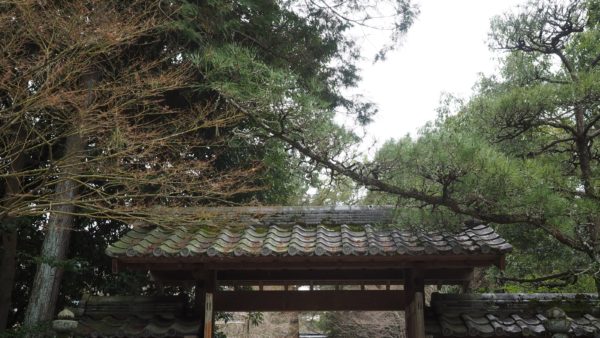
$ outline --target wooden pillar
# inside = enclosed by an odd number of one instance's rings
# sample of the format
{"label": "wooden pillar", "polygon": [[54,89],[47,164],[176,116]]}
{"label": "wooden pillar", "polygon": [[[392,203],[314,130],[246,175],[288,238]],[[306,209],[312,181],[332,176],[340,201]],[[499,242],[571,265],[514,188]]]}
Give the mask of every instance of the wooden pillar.
{"label": "wooden pillar", "polygon": [[197,282],[195,288],[195,308],[196,310],[195,315],[201,322],[200,328],[197,334],[196,338],[204,338],[204,333],[203,335],[205,324],[204,326],[205,314],[205,300],[206,296],[205,287],[205,283],[203,280]]}
{"label": "wooden pillar", "polygon": [[214,309],[213,302],[213,297],[216,286],[216,273],[213,271],[209,271],[206,279],[204,285],[204,290],[205,294],[204,299],[205,300],[204,305],[204,331],[203,338],[214,338],[214,325],[215,319],[213,309]]}
{"label": "wooden pillar", "polygon": [[407,338],[425,338],[424,302],[424,280],[422,271],[416,270],[407,270],[405,275],[405,286],[404,284],[406,299],[405,311],[406,333]]}
{"label": "wooden pillar", "polygon": [[211,271],[201,280],[196,285],[195,298],[196,308],[199,310],[197,314],[202,323],[199,334],[199,337],[204,338],[214,338],[214,310],[213,300],[216,282],[215,277],[215,273]]}
{"label": "wooden pillar", "polygon": [[205,298],[205,302],[204,315],[205,313],[204,322],[204,333],[203,338],[213,338],[214,334],[214,325],[213,302],[213,292],[206,292]]}

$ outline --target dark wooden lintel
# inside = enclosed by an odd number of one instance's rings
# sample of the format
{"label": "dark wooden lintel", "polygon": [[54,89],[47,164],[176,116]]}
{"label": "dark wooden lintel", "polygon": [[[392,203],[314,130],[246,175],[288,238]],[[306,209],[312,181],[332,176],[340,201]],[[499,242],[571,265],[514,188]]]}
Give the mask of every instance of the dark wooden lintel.
{"label": "dark wooden lintel", "polygon": [[405,306],[404,292],[400,290],[328,290],[326,291],[221,291],[214,293],[214,310],[227,312],[246,311],[396,311],[403,310]]}
{"label": "dark wooden lintel", "polygon": [[[304,270],[294,269],[282,269],[278,270],[263,269],[259,270],[226,270],[216,271],[216,280],[219,285],[257,285],[262,282],[266,282],[270,285],[283,284],[297,285],[316,284],[326,285],[341,284],[355,285],[368,284],[403,284],[405,277],[404,269],[308,269]],[[452,284],[461,285],[472,278],[472,268],[435,268],[423,270],[425,283],[433,285],[440,284]],[[173,282],[204,280],[207,276],[207,270],[181,270],[177,271],[165,270],[152,270],[151,274],[154,280],[166,283]]]}
{"label": "dark wooden lintel", "polygon": [[399,269],[383,269],[379,270],[355,269],[310,270],[295,270],[281,269],[279,270],[227,270],[217,271],[217,279],[220,281],[292,281],[339,281],[343,280],[352,281],[385,280],[402,280],[404,276],[403,270]]}
{"label": "dark wooden lintel", "polygon": [[500,264],[501,255],[485,255],[434,255],[412,256],[318,256],[299,256],[233,257],[209,257],[205,256],[193,257],[122,257],[118,259],[119,269],[160,270],[247,270],[266,269],[297,269],[301,270],[312,269],[398,269],[403,268],[408,269],[437,268],[464,268],[483,267]]}

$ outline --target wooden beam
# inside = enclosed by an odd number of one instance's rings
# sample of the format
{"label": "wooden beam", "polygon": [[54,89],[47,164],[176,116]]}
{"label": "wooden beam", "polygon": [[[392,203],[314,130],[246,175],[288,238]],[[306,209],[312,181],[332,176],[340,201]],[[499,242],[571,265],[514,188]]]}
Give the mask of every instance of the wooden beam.
{"label": "wooden beam", "polygon": [[424,285],[423,272],[419,270],[407,270],[406,275],[407,275],[405,287],[406,299],[405,304],[405,311],[406,333],[407,337],[414,338],[425,338],[424,302]]}
{"label": "wooden beam", "polygon": [[498,264],[503,255],[489,254],[454,254],[440,255],[421,255],[373,256],[369,255],[361,256],[264,256],[216,257],[204,256],[180,257],[176,256],[170,257],[119,257],[116,268],[120,271],[124,269],[159,270],[196,270],[200,269],[213,270],[250,270],[263,269],[267,266],[271,269],[334,269],[339,268],[358,269],[387,268],[391,269],[406,268],[416,269],[425,267],[432,268],[456,268],[483,267]]}
{"label": "wooden beam", "polygon": [[214,295],[214,311],[234,312],[241,311],[397,311],[405,309],[405,299],[403,290],[329,290],[325,291],[217,291]]}
{"label": "wooden beam", "polygon": [[354,281],[383,280],[403,280],[405,272],[401,269],[338,269],[316,270],[304,269],[306,270],[296,270],[280,269],[278,270],[225,270],[217,271],[217,281],[284,281],[339,281],[343,280]]}
{"label": "wooden beam", "polygon": [[[226,280],[218,281],[218,286],[257,286],[262,283],[265,286],[284,286],[286,285],[303,286],[317,285],[322,286],[333,286],[338,285],[345,286],[368,285],[383,285],[387,284],[389,280],[345,280],[342,279],[338,280],[268,280],[264,281],[258,280],[244,281],[246,280],[238,281]],[[404,284],[402,280],[398,281],[393,281],[391,285],[402,285]]]}
{"label": "wooden beam", "polygon": [[[399,284],[404,284],[404,269],[342,269],[338,268],[332,269],[285,269],[275,270],[264,267],[263,269],[251,270],[216,270],[217,282],[221,285],[251,285],[259,281],[281,284],[286,283],[299,285],[312,283],[316,284],[377,284],[389,281]],[[423,270],[425,284],[452,284],[461,285],[472,279],[472,268],[436,268]],[[154,280],[166,283],[180,283],[184,281],[195,281],[207,279],[207,270],[151,270],[151,275]]]}

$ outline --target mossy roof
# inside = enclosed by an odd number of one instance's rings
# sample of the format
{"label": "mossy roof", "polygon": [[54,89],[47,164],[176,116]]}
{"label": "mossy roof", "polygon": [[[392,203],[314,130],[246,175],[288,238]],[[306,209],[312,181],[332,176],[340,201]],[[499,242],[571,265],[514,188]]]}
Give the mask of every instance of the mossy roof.
{"label": "mossy roof", "polygon": [[211,210],[213,217],[199,221],[197,226],[179,226],[172,224],[157,226],[136,226],[124,236],[107,248],[106,253],[113,258],[130,257],[176,257],[180,258],[204,256],[208,257],[273,256],[335,256],[454,255],[502,255],[511,251],[512,247],[490,227],[482,224],[468,227],[464,226],[456,232],[406,229],[393,224],[393,209],[384,207],[322,208],[304,208],[280,207],[283,209],[260,209],[220,208]]}

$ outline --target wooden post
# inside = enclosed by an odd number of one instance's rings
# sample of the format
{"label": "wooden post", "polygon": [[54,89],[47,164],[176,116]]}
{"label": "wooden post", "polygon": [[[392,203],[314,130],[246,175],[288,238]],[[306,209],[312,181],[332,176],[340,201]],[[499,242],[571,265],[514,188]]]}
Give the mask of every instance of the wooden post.
{"label": "wooden post", "polygon": [[214,317],[213,308],[214,310],[213,301],[213,296],[216,286],[216,275],[214,271],[209,271],[206,279],[204,285],[204,329],[203,338],[214,338]]}
{"label": "wooden post", "polygon": [[199,331],[195,337],[198,338],[204,338],[204,329],[205,325],[204,324],[205,316],[206,298],[205,285],[205,281],[202,280],[197,282],[195,286],[195,308],[197,311],[195,314],[200,321],[201,319],[201,325]]}
{"label": "wooden post", "polygon": [[209,292],[208,291],[205,295],[205,304],[204,315],[205,313],[204,322],[204,338],[212,338],[213,336],[213,293]]}
{"label": "wooden post", "polygon": [[406,270],[405,285],[406,304],[405,311],[406,333],[407,337],[412,338],[425,338],[424,303],[424,283],[422,271],[416,270]]}

